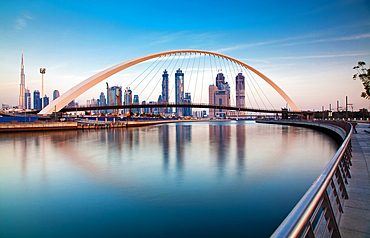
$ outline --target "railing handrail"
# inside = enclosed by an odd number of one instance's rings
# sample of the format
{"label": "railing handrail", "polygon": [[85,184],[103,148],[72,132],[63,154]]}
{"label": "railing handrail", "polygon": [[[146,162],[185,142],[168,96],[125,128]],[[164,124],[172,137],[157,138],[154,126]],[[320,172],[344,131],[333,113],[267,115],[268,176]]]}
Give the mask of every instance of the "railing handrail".
{"label": "railing handrail", "polygon": [[333,176],[342,157],[346,151],[348,145],[349,145],[353,129],[352,125],[349,123],[351,127],[345,139],[340,147],[325,168],[323,172],[316,180],[305,194],[289,214],[281,224],[274,232],[271,237],[296,237],[300,234],[305,227],[308,222],[311,218],[311,214],[313,213],[329,184]]}

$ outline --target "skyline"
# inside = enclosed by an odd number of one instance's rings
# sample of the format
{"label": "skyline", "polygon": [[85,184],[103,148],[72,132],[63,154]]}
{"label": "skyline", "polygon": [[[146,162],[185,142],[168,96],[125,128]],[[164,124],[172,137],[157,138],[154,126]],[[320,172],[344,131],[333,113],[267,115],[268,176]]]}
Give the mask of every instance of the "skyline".
{"label": "skyline", "polygon": [[[1,76],[0,103],[18,105],[19,94],[21,55],[23,47],[26,79],[26,86],[32,91],[41,89],[41,76],[38,68],[46,68],[45,83],[45,93],[50,97],[56,88],[62,94],[73,86],[100,71],[106,68],[136,57],[160,51],[176,49],[202,49],[224,54],[243,61],[260,71],[272,80],[288,94],[301,110],[321,110],[323,105],[326,110],[331,102],[334,109],[338,99],[342,107],[345,102],[345,96],[349,96],[349,103],[354,103],[354,110],[365,108],[369,109],[369,101],[360,97],[363,88],[361,82],[351,78],[355,72],[352,68],[359,61],[364,61],[370,64],[370,3],[366,1],[330,1],[323,5],[317,1],[302,3],[290,1],[279,3],[268,1],[263,3],[245,2],[234,2],[224,6],[221,1],[213,2],[204,1],[200,3],[191,1],[187,4],[178,5],[185,14],[183,18],[174,17],[173,10],[177,9],[168,1],[139,3],[91,2],[73,3],[69,1],[57,2],[20,1],[0,3],[1,20],[0,33],[2,37],[0,64]],[[82,102],[98,96],[105,88],[99,84],[75,100]],[[111,85],[122,84],[122,74],[113,76],[106,80]],[[173,13],[162,17],[166,12]],[[166,6],[172,6],[169,10]]]}

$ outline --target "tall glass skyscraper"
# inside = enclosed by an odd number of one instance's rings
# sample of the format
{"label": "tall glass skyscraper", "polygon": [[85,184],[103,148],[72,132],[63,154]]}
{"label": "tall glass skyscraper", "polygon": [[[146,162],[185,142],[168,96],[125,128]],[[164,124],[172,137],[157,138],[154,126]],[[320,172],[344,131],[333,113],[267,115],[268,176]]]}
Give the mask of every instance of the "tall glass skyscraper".
{"label": "tall glass skyscraper", "polygon": [[43,98],[43,105],[45,108],[48,104],[49,106],[49,97],[47,97],[46,93]]}
{"label": "tall glass skyscraper", "polygon": [[[138,95],[134,95],[133,102],[134,105],[138,105],[139,103],[139,96]],[[133,111],[133,113],[139,113],[140,112],[139,108],[134,108]]]}
{"label": "tall glass skyscraper", "polygon": [[31,96],[30,91],[31,90],[27,89],[25,91],[25,104],[24,109],[31,109]]}
{"label": "tall glass skyscraper", "polygon": [[22,56],[21,67],[20,82],[20,86],[19,103],[19,107],[20,109],[24,109],[26,107],[25,102],[25,76],[24,69],[23,54],[23,50],[22,52]]}
{"label": "tall glass skyscraper", "polygon": [[[245,77],[241,74],[243,73],[238,73],[238,74],[236,77],[236,107],[245,107]],[[239,112],[239,114],[244,114],[243,112]]]}
{"label": "tall glass skyscraper", "polygon": [[37,90],[36,89],[33,93],[33,108],[39,110],[43,109],[42,108],[42,104],[41,106],[42,102],[40,96],[40,92]]}
{"label": "tall glass skyscraper", "polygon": [[53,93],[53,100],[54,100],[60,96],[60,94],[58,90],[54,90]]}
{"label": "tall glass skyscraper", "polygon": [[[179,69],[176,71],[175,76],[175,92],[176,96],[175,100],[176,104],[180,104],[184,102],[184,72],[183,74],[179,67]],[[176,108],[176,115],[179,116],[183,116],[183,108]]]}
{"label": "tall glass skyscraper", "polygon": [[[128,87],[125,89],[124,96],[124,105],[131,105],[132,103],[132,89],[131,91],[130,87]],[[132,110],[130,109],[126,109],[124,110],[126,114],[127,113]]]}
{"label": "tall glass skyscraper", "polygon": [[[186,92],[185,94],[184,103],[189,104],[191,104],[191,96],[190,92]],[[188,108],[183,108],[184,116],[192,116],[192,108],[190,107]]]}
{"label": "tall glass skyscraper", "polygon": [[[162,93],[161,102],[164,103],[168,103],[169,101],[169,80],[168,78],[169,76],[166,69],[163,73],[162,78],[163,78],[162,83]],[[169,111],[168,108],[165,108],[164,111],[166,113],[170,112]]]}
{"label": "tall glass skyscraper", "polygon": [[105,95],[102,91],[99,97],[99,106],[103,106],[106,105],[106,100]]}
{"label": "tall glass skyscraper", "polygon": [[112,86],[114,87],[110,87],[107,93],[108,95],[107,102],[108,100],[107,104],[112,105],[122,105],[122,87],[118,86]]}

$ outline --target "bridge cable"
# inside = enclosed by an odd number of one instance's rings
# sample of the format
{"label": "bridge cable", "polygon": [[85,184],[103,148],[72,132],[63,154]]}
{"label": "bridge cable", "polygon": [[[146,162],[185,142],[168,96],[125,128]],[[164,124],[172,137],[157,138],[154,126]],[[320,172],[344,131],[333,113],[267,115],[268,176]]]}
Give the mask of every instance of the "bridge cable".
{"label": "bridge cable", "polygon": [[[172,75],[174,70],[175,70],[176,67],[175,67],[178,61],[177,59],[177,61],[174,66],[174,67],[171,71],[170,75],[169,76],[170,79]],[[176,82],[175,81],[175,85],[174,83],[173,86],[171,90],[170,95],[172,94],[173,89],[175,86]],[[180,55],[181,57],[181,52]],[[175,98],[176,100],[176,95]],[[176,81],[176,79],[174,80]]]}
{"label": "bridge cable", "polygon": [[[185,53],[185,55],[181,64],[180,69],[182,68],[183,64],[186,59],[186,54],[188,53]],[[189,71],[188,70],[187,67],[186,70],[185,68],[183,72],[184,74],[184,78],[186,74],[185,72]],[[190,56],[189,57],[190,59]],[[185,84],[185,81],[184,82]]]}
{"label": "bridge cable", "polygon": [[192,77],[192,75],[193,71],[196,58],[196,52],[195,55],[193,56],[195,56],[193,61],[193,65],[191,69],[190,79],[189,82],[187,91],[189,92],[190,84]]}
{"label": "bridge cable", "polygon": [[[247,83],[249,91],[251,92],[253,98],[255,103],[256,103],[258,109],[260,109],[260,108],[256,99],[252,90],[252,88],[249,84],[248,80],[249,78],[247,74],[245,75],[248,77],[245,77],[245,82]],[[243,73],[243,66],[239,65],[241,66],[241,70]],[[253,105],[252,106],[253,108]]]}
{"label": "bridge cable", "polygon": [[213,76],[214,78],[213,73],[212,59],[211,55],[209,55],[209,56],[211,68],[212,80],[211,78],[212,83],[211,84],[213,83]]}
{"label": "bridge cable", "polygon": [[[234,104],[235,105],[234,97],[232,95],[232,91],[230,87],[230,97],[231,97]],[[223,57],[223,61],[225,68],[225,72],[227,75],[227,68],[225,63],[225,59]],[[230,80],[231,80],[231,84],[233,84],[233,78],[231,72],[230,74],[230,69],[229,72],[230,77],[231,75]]]}
{"label": "bridge cable", "polygon": [[[157,82],[157,83],[150,94],[148,98],[148,101],[150,97],[156,88],[159,83],[162,79],[161,76],[158,81]],[[169,64],[167,68],[169,69],[171,64],[172,64],[173,59],[175,58],[177,54],[174,54],[174,55]],[[157,72],[153,77],[153,78],[157,75],[160,70],[162,70],[164,69],[162,68],[163,69],[159,68]],[[173,69],[171,73],[169,76],[169,79],[172,74],[173,72]],[[177,61],[175,64],[176,66]],[[164,64],[161,66],[163,67]]]}
{"label": "bridge cable", "polygon": [[[132,91],[134,91],[146,78],[154,69],[154,68],[158,67],[157,66],[160,62],[159,60],[157,63],[151,71],[143,78],[140,82]],[[158,59],[161,57],[156,58]]]}
{"label": "bridge cable", "polygon": [[[181,63],[180,67],[181,69],[186,58],[187,53],[186,52]],[[180,58],[181,56],[183,54],[180,54]],[[184,71],[186,70],[188,69],[184,69]]]}
{"label": "bridge cable", "polygon": [[[254,97],[254,95],[249,86],[249,84],[247,80],[246,79],[245,77],[245,83],[246,81],[249,90],[250,90],[253,97],[255,101],[256,101]],[[250,99],[250,98],[246,92],[249,101],[250,103],[251,108],[253,108],[253,105],[251,100]],[[233,66],[234,71],[235,73],[235,69]],[[239,65],[237,64],[235,63],[235,65]],[[257,104],[258,106],[258,103]]]}
{"label": "bridge cable", "polygon": [[[244,90],[245,94],[247,97],[250,104],[251,108],[253,107],[251,101],[250,96],[249,98],[249,93],[246,93],[245,87],[245,83],[244,85]],[[241,74],[243,72],[241,69]],[[244,83],[245,81],[245,76],[244,78]],[[248,107],[246,105],[245,103],[245,107]],[[248,86],[249,88],[249,85]]]}
{"label": "bridge cable", "polygon": [[141,73],[138,75],[140,76],[138,76],[129,84],[126,86],[128,87],[132,84],[144,73],[145,73],[145,71],[151,67],[158,59],[162,57],[162,56],[158,57],[157,57],[155,61],[152,61],[154,62]]}
{"label": "bridge cable", "polygon": [[[260,107],[257,101],[252,89],[253,89],[250,85],[249,87],[249,82],[248,84],[249,90],[250,90],[254,100],[256,104],[258,109],[260,109]],[[250,79],[249,77],[247,73],[246,75],[250,81]],[[241,68],[242,72],[244,68]],[[248,82],[248,81],[246,77],[246,82]],[[251,81],[250,84],[252,84]]]}
{"label": "bridge cable", "polygon": [[[188,69],[187,70],[191,56],[191,53],[189,53],[189,57],[186,69],[186,73]],[[174,83],[171,89],[170,94],[171,96],[173,91],[173,90],[175,86],[175,85]],[[181,65],[182,68],[183,63],[186,59],[186,54],[188,53],[185,53],[185,56],[183,61]],[[170,99],[170,96],[169,97]]]}
{"label": "bridge cable", "polygon": [[[160,66],[157,71],[153,76],[149,82],[144,88],[139,95],[140,96],[146,88],[151,82],[161,69],[165,64],[167,60],[165,61],[164,61],[162,65],[161,64],[161,68]],[[154,91],[155,87],[154,87],[152,92],[151,93],[148,97],[146,101],[148,101],[153,91]]]}
{"label": "bridge cable", "polygon": [[206,53],[204,56],[204,61],[203,72],[202,85],[201,90],[201,94],[200,105],[202,102],[202,94],[203,90],[204,76],[205,71],[206,57]]}
{"label": "bridge cable", "polygon": [[[186,74],[187,74],[189,70],[189,68],[188,68],[191,56],[191,52],[189,55],[189,59],[188,57],[186,68],[184,70],[184,76],[186,72]],[[184,60],[183,63],[186,59],[186,57],[184,57]]]}
{"label": "bridge cable", "polygon": [[[174,69],[177,67],[175,67],[177,63],[178,62],[176,62],[173,69],[171,71],[169,75],[169,78],[171,78],[171,74],[172,76]],[[175,85],[174,83],[170,92],[170,95],[171,95],[176,84],[176,78],[175,81]],[[175,96],[175,101],[176,99],[176,94]],[[181,52],[180,55],[181,57]],[[170,98],[170,96],[168,97]],[[169,70],[170,72],[170,69]]]}
{"label": "bridge cable", "polygon": [[274,110],[275,110],[275,109],[271,102],[262,89],[257,82],[253,76],[254,75],[250,72],[251,71],[247,69],[247,73],[249,73],[253,79],[254,80],[261,91],[270,104]]}
{"label": "bridge cable", "polygon": [[[257,92],[257,94],[262,102],[262,103],[266,109],[267,109],[267,108],[263,100],[262,99],[262,98],[259,93],[256,87],[255,86],[256,83],[258,87],[258,85],[257,82],[253,82],[251,79],[251,81],[254,87],[256,92]],[[248,70],[247,73],[248,75]],[[253,80],[253,77],[252,78]]]}
{"label": "bridge cable", "polygon": [[[218,64],[219,62],[219,56],[216,56],[215,59],[216,65],[218,66],[217,62]],[[222,67],[220,63],[220,66],[217,70],[217,74],[220,72],[220,69],[222,73]],[[217,61],[218,58],[218,63]],[[217,79],[217,75],[216,76]]]}
{"label": "bridge cable", "polygon": [[266,109],[267,109],[267,108],[258,91],[249,74],[248,73],[247,71],[246,74],[250,80],[252,85],[261,101],[262,101],[262,103]]}
{"label": "bridge cable", "polygon": [[198,66],[196,79],[195,83],[194,92],[194,99],[195,101],[195,97],[197,85],[198,77],[200,68],[201,54],[200,52],[200,54]]}

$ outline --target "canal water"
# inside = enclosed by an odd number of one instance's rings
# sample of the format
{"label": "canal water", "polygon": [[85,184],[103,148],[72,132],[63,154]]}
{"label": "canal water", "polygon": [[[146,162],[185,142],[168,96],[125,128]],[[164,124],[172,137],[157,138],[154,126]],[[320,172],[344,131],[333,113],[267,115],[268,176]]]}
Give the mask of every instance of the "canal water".
{"label": "canal water", "polygon": [[310,129],[277,125],[256,124],[252,122],[196,122],[192,123],[177,123],[137,128],[100,130],[12,133],[0,134],[0,237],[194,237],[267,237],[271,235],[319,175],[338,148],[333,139],[323,133]]}

